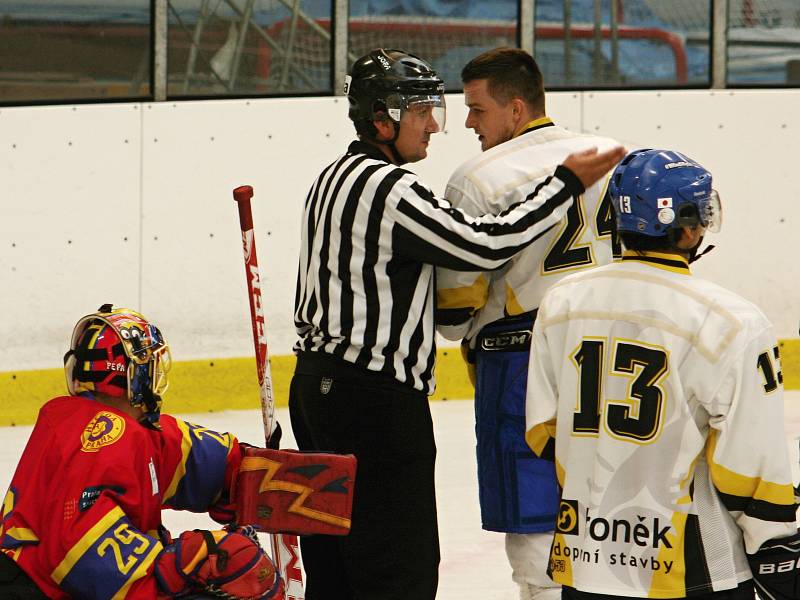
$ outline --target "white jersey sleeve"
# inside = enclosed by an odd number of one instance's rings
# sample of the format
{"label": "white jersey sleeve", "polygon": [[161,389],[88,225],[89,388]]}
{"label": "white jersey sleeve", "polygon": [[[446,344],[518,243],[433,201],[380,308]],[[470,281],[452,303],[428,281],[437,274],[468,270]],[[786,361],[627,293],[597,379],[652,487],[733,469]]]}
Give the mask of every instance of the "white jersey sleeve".
{"label": "white jersey sleeve", "polygon": [[[496,320],[525,313],[536,309],[546,289],[561,278],[574,271],[611,262],[613,254],[610,203],[605,199],[606,179],[593,185],[577,198],[565,217],[497,270],[480,272],[459,272],[441,268],[437,270],[437,329],[447,339],[473,339],[484,326]],[[548,173],[571,153],[594,146],[603,149],[618,145],[613,140],[574,133],[555,125],[548,118],[533,122],[529,130],[513,139],[492,148],[465,163],[455,171],[447,185],[445,196],[453,205],[473,216],[502,213],[539,187]]]}
{"label": "white jersey sleeve", "polygon": [[767,324],[762,329],[751,334],[747,344],[738,356],[731,357],[727,373],[709,402],[703,405],[709,414],[710,426],[706,457],[713,485],[724,505],[731,513],[742,532],[747,552],[752,554],[767,540],[794,533],[794,525],[787,526],[787,521],[793,521],[794,507],[791,486],[791,471],[784,435],[776,435],[776,426],[784,423],[784,407],[778,344],[771,325]]}
{"label": "white jersey sleeve", "polygon": [[[461,340],[466,336],[470,329],[474,313],[482,308],[487,302],[492,272],[458,271],[442,268],[437,270],[437,329],[442,336],[450,340]],[[461,169],[454,171],[446,187],[445,198],[455,207],[463,211],[469,216],[476,217],[493,212],[472,180],[463,177]]]}
{"label": "white jersey sleeve", "polygon": [[[554,368],[554,358],[550,354],[550,347],[540,324],[546,321],[546,308],[547,295],[540,308],[539,317],[534,323],[531,344],[527,389],[526,422],[536,424],[526,431],[526,441],[537,456],[555,459],[554,450],[558,404],[557,378]],[[556,470],[560,486],[563,486],[563,471],[556,460]]]}

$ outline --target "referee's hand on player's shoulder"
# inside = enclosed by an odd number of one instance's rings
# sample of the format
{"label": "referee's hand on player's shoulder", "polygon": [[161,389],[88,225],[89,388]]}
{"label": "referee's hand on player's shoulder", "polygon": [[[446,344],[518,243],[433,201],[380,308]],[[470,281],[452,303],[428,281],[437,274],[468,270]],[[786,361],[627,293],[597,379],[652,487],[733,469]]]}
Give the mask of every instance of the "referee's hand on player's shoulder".
{"label": "referee's hand on player's shoulder", "polygon": [[625,147],[619,146],[610,150],[598,153],[597,147],[583,151],[570,154],[563,162],[562,165],[570,170],[578,177],[585,188],[588,188],[596,182],[613,168],[626,154]]}

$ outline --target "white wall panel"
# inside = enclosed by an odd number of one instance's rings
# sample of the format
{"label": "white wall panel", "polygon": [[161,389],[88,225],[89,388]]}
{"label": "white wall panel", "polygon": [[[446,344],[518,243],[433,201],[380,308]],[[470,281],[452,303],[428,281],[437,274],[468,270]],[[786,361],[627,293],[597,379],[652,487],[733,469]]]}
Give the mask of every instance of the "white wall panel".
{"label": "white wall panel", "polygon": [[[292,313],[301,207],[310,184],[321,169],[342,153],[353,136],[344,99],[308,98],[14,108],[0,110],[0,371],[58,366],[73,321],[105,301],[138,306],[164,329],[177,359],[249,355],[252,350],[236,208],[231,196],[232,187],[245,183],[255,186],[253,206],[272,353],[288,354],[294,338]],[[548,114],[569,129],[612,136],[629,146],[663,146],[679,148],[711,169],[723,198],[727,218],[716,250],[696,265],[697,272],[735,290],[762,306],[784,338],[797,335],[800,242],[795,232],[800,222],[797,186],[792,181],[800,148],[800,91],[659,92],[549,93]],[[474,133],[463,128],[466,112],[461,94],[448,96],[448,133],[434,135],[427,160],[409,167],[440,194],[453,168],[480,150]]]}
{"label": "white wall panel", "polygon": [[83,314],[90,312],[106,301],[135,305],[138,301],[140,201],[140,105],[131,104],[0,109],[0,314],[0,371],[58,365],[68,342],[71,325]]}
{"label": "white wall panel", "polygon": [[639,147],[663,147],[681,150],[708,168],[714,176],[714,184],[721,194],[724,211],[724,224],[720,234],[708,236],[708,242],[719,246],[693,266],[695,272],[737,292],[759,305],[776,326],[780,337],[796,337],[800,311],[800,265],[797,260],[800,250],[797,228],[800,224],[800,195],[795,179],[800,152],[800,91],[703,91],[586,93],[584,120],[586,130],[615,137],[632,149]]}
{"label": "white wall panel", "polygon": [[237,213],[231,192],[236,185],[251,184],[256,192],[252,202],[271,353],[290,354],[295,335],[292,316],[302,203],[317,173],[345,150],[353,129],[346,117],[347,103],[337,98],[167,103],[147,105],[144,112],[144,229],[142,308],[151,319],[158,320],[172,341],[174,355],[183,358],[248,355],[253,351]]}

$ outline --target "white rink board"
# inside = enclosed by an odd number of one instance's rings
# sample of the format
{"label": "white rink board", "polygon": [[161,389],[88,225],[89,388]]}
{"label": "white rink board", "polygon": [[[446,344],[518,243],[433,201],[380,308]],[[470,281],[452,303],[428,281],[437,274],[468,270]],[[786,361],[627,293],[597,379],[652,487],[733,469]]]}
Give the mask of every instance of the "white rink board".
{"label": "white rink board", "polygon": [[237,185],[252,185],[255,191],[252,205],[271,353],[290,354],[294,335],[292,312],[296,263],[299,250],[298,230],[303,201],[315,174],[335,158],[349,134],[349,122],[341,117],[347,103],[339,98],[312,99],[165,103],[147,105],[144,114],[144,234],[142,310],[168,334],[174,357],[187,358],[246,356],[253,351],[237,209],[231,191]]}
{"label": "white rink board", "polygon": [[81,316],[110,300],[135,305],[139,300],[140,155],[141,107],[137,104],[122,104],[0,109],[0,316],[0,369],[58,367],[69,342],[72,324]]}
{"label": "white rink board", "polygon": [[[59,367],[72,323],[105,301],[138,307],[167,334],[176,360],[250,355],[252,347],[236,210],[231,194],[233,186],[250,183],[255,189],[253,207],[271,353],[288,354],[294,339],[292,313],[301,208],[310,184],[321,169],[342,153],[353,136],[345,98],[235,100],[13,108],[0,108],[0,291],[0,371]],[[725,226],[717,238],[720,248],[699,262],[696,270],[758,303],[775,323],[779,337],[797,337],[798,236],[792,230],[800,220],[796,187],[790,182],[800,150],[800,91],[759,91],[589,92],[548,94],[548,114],[569,129],[612,136],[629,146],[663,146],[681,149],[713,170],[725,207]],[[410,167],[440,193],[454,167],[480,151],[476,136],[464,128],[463,95],[448,95],[448,133],[434,136],[426,161]]]}
{"label": "white rink board", "polygon": [[719,247],[692,267],[695,272],[739,293],[760,306],[775,325],[780,337],[797,337],[800,314],[800,262],[796,259],[800,253],[800,194],[796,180],[800,148],[800,91],[774,91],[767,91],[587,93],[584,106],[585,126],[589,132],[614,136],[631,149],[656,146],[679,149],[708,168],[714,176],[714,184],[721,196],[724,216],[722,231],[706,239]]}

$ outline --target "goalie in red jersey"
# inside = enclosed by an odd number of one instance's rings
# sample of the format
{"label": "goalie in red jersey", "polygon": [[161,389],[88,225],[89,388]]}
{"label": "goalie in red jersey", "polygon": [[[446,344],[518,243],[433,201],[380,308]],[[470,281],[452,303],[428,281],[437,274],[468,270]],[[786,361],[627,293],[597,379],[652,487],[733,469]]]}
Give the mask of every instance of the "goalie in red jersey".
{"label": "goalie in red jersey", "polygon": [[283,583],[250,528],[229,527],[216,531],[189,531],[172,541],[161,524],[161,510],[167,508],[209,513],[220,524],[234,520],[232,489],[246,448],[232,435],[213,431],[160,413],[161,395],[166,390],[170,351],[159,330],[137,312],[105,305],[96,313],[83,317],[75,327],[65,365],[69,396],[56,397],[43,406],[0,510],[0,597],[7,599],[140,599],[217,596],[240,599],[283,598]]}

